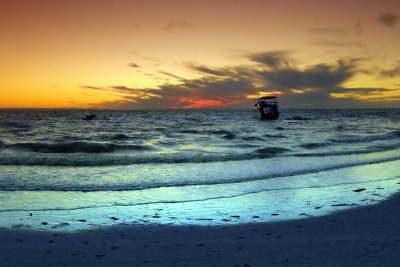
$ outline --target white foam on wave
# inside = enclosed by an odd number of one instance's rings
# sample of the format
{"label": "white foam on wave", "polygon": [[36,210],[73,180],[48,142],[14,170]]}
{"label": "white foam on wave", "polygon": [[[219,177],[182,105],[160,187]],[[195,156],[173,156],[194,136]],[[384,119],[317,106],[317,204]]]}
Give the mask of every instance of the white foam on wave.
{"label": "white foam on wave", "polygon": [[61,167],[39,166],[3,166],[0,170],[0,190],[33,190],[84,191],[101,191],[136,190],[159,187],[174,186],[222,184],[266,179],[317,172],[327,170],[332,170],[361,165],[370,164],[400,159],[400,153],[396,150],[358,155],[345,155],[318,157],[292,157],[220,162],[196,163],[152,164],[139,164],[124,166],[86,167]]}

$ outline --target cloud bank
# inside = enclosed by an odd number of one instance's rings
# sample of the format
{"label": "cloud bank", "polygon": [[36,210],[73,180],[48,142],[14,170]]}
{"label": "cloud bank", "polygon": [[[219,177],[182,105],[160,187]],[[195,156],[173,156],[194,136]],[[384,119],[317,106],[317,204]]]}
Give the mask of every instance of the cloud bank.
{"label": "cloud bank", "polygon": [[[127,109],[153,109],[176,108],[208,108],[229,107],[233,108],[250,107],[257,95],[278,95],[282,106],[296,108],[317,108],[360,107],[369,101],[380,98],[383,93],[396,90],[381,88],[344,88],[343,84],[359,73],[364,72],[357,65],[364,59],[358,58],[351,58],[341,59],[332,64],[317,64],[303,68],[299,68],[291,57],[291,53],[287,51],[273,51],[245,55],[250,63],[246,65],[221,68],[215,68],[190,62],[183,63],[184,67],[196,73],[201,74],[201,78],[186,79],[167,72],[158,72],[178,79],[180,84],[164,84],[156,88],[132,88],[120,85],[114,85],[106,87],[80,86],[84,89],[113,92],[121,95],[121,100],[104,102],[96,106],[102,108]],[[384,75],[396,75],[400,72],[397,67],[380,74]]]}

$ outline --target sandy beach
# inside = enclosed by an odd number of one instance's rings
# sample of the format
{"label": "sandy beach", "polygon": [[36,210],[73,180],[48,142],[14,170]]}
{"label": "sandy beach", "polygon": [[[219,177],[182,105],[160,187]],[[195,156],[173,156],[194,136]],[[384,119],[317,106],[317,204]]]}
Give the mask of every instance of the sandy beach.
{"label": "sandy beach", "polygon": [[122,225],[108,229],[77,233],[59,233],[23,232],[4,230],[0,232],[1,243],[0,258],[3,266],[42,266],[46,265],[87,266],[93,265],[148,266],[348,266],[397,266],[400,259],[400,213],[398,212],[400,204],[400,194],[393,197],[378,204],[350,209],[325,216],[273,223],[248,224],[244,225],[204,227],[194,226],[146,226]]}

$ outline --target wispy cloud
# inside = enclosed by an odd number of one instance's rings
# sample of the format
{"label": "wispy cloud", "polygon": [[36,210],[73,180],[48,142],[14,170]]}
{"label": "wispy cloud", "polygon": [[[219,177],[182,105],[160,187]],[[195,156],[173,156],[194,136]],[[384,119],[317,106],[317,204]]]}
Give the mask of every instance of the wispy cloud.
{"label": "wispy cloud", "polygon": [[159,71],[158,73],[174,78],[182,81],[185,80],[185,79],[177,75],[169,73],[170,72],[163,71]]}
{"label": "wispy cloud", "polygon": [[130,95],[139,98],[158,97],[157,92],[158,94],[158,89],[152,89],[132,88],[124,86],[114,86],[104,87],[84,86],[80,86],[81,88],[86,89],[92,90],[105,91],[123,94],[126,95]]}
{"label": "wispy cloud", "polygon": [[399,15],[391,13],[385,13],[387,14],[383,14],[379,15],[378,20],[378,22],[384,24],[385,26],[392,27],[396,24],[400,17],[399,16]]}
{"label": "wispy cloud", "polygon": [[338,35],[343,35],[347,34],[347,31],[345,29],[339,28],[332,28],[327,27],[323,28],[317,28],[309,29],[308,31],[315,34],[322,35],[320,34]]}
{"label": "wispy cloud", "polygon": [[273,69],[277,69],[286,68],[290,67],[289,58],[288,60],[287,56],[290,52],[282,51],[272,51],[274,52],[269,52],[257,53],[249,55],[249,59],[255,62],[261,63]]}
{"label": "wispy cloud", "polygon": [[213,69],[206,66],[196,64],[191,62],[188,62],[184,64],[186,67],[192,70],[205,74],[213,75],[218,76],[226,76],[227,74],[228,73],[222,70]]}
{"label": "wispy cloud", "polygon": [[130,67],[135,68],[139,68],[141,67],[137,64],[135,63],[131,63],[127,65]]}
{"label": "wispy cloud", "polygon": [[321,40],[317,40],[309,42],[311,44],[326,47],[342,48],[355,47],[364,49],[366,47],[360,41],[348,40],[328,40],[325,39]]}
{"label": "wispy cloud", "polygon": [[391,69],[381,71],[380,74],[384,77],[391,77],[400,76],[400,60],[397,65],[398,66],[395,66]]}
{"label": "wispy cloud", "polygon": [[181,21],[174,21],[176,22],[171,22],[166,25],[163,29],[164,31],[168,31],[169,32],[180,28],[187,29],[194,29],[195,27],[195,26],[187,22]]}

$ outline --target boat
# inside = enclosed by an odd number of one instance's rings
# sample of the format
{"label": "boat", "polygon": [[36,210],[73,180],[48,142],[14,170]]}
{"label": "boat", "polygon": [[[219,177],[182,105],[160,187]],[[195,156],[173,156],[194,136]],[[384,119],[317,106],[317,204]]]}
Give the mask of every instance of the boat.
{"label": "boat", "polygon": [[279,107],[276,96],[267,96],[259,98],[258,98],[257,102],[254,106],[254,109],[258,109],[260,113],[261,117],[260,119],[263,120],[275,120],[279,118],[279,114],[278,107]]}
{"label": "boat", "polygon": [[91,114],[88,112],[86,112],[86,117],[82,118],[84,120],[92,120],[97,119],[97,115],[95,114]]}

